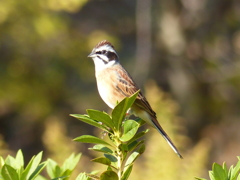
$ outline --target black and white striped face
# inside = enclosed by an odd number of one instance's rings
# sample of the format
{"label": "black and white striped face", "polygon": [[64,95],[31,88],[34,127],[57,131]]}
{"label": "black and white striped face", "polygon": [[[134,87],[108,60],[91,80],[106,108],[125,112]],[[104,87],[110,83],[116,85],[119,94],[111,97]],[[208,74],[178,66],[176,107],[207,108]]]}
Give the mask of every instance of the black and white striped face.
{"label": "black and white striped face", "polygon": [[87,56],[92,58],[94,62],[96,71],[97,70],[101,70],[104,69],[108,67],[110,67],[119,61],[118,56],[116,52],[110,42],[109,42],[105,40],[97,44],[90,54]]}

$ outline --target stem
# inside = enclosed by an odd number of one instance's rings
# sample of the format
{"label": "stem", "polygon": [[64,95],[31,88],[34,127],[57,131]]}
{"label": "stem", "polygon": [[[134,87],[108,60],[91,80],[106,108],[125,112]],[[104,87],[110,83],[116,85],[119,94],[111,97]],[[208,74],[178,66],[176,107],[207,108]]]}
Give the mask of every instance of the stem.
{"label": "stem", "polygon": [[[118,161],[118,170],[117,175],[118,173],[119,180],[121,179],[122,165],[122,159],[121,154],[118,154],[118,159],[117,157]],[[121,153],[121,152],[120,151],[120,153]]]}
{"label": "stem", "polygon": [[121,141],[119,140],[119,136],[117,136],[116,138],[117,142],[116,140],[117,150],[117,160],[118,160],[117,164],[118,168],[117,166],[117,172],[119,179],[120,180],[121,179],[122,171],[122,162],[123,164],[122,160],[123,160],[121,148],[120,150],[119,146],[121,145]]}

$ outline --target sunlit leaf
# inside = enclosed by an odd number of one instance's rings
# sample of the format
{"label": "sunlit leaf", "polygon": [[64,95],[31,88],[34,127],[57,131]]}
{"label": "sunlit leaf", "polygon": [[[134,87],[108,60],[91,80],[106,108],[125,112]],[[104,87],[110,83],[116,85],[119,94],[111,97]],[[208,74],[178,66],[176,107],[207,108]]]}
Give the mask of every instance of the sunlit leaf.
{"label": "sunlit leaf", "polygon": [[113,109],[112,114],[112,119],[115,125],[117,131],[120,131],[120,129],[123,119],[124,121],[124,117],[125,117],[128,110],[132,105],[134,102],[139,92],[138,90],[136,93],[131,96],[124,99],[116,105],[117,106]]}
{"label": "sunlit leaf", "polygon": [[139,123],[139,127],[144,126],[142,125],[146,124],[146,121],[145,121],[140,118],[136,118],[135,121]]}
{"label": "sunlit leaf", "polygon": [[232,173],[232,177],[233,179],[237,178],[237,177],[240,172],[240,159],[234,168]]}
{"label": "sunlit leaf", "polygon": [[68,179],[70,177],[68,176],[62,176],[58,177],[50,180],[61,180]]}
{"label": "sunlit leaf", "polygon": [[119,180],[118,177],[118,175],[113,171],[107,171],[103,172],[100,176],[100,180]]}
{"label": "sunlit leaf", "polygon": [[42,152],[38,153],[35,157],[34,155],[32,158],[25,169],[22,174],[22,177],[20,178],[26,179],[24,178],[28,179],[36,169],[38,166],[41,160],[42,156]]}
{"label": "sunlit leaf", "polygon": [[136,148],[143,143],[145,142],[143,141],[136,141],[132,142],[132,143],[128,145],[128,150],[129,152],[134,150]]}
{"label": "sunlit leaf", "polygon": [[4,160],[0,155],[0,168],[5,164]]}
{"label": "sunlit leaf", "polygon": [[141,154],[143,154],[145,150],[145,144],[142,144],[138,150],[136,151],[139,152]]}
{"label": "sunlit leaf", "polygon": [[112,120],[110,116],[104,112],[98,111],[99,110],[88,109],[87,112],[89,114],[90,118],[98,121],[104,123],[102,124],[106,124],[109,128],[113,129],[114,125]]}
{"label": "sunlit leaf", "polygon": [[120,140],[124,142],[128,141],[133,138],[136,133],[138,129],[139,125],[136,121],[132,120],[128,120],[124,122],[123,126],[123,130],[124,130],[123,134],[120,138]]}
{"label": "sunlit leaf", "polygon": [[104,154],[104,156],[110,160],[112,162],[117,162],[118,161],[116,157],[112,155],[108,154]]}
{"label": "sunlit leaf", "polygon": [[11,166],[11,167],[15,167],[16,162],[15,164],[15,158],[11,157],[13,156],[8,155],[5,161],[5,164],[7,164]]}
{"label": "sunlit leaf", "polygon": [[111,162],[108,158],[104,157],[100,157],[98,158],[92,159],[91,161],[99,163],[106,165],[111,165]]}
{"label": "sunlit leaf", "polygon": [[36,176],[34,180],[50,180],[48,179],[43,176],[39,174],[40,175]]}
{"label": "sunlit leaf", "polygon": [[60,176],[60,168],[54,160],[50,159],[48,159],[47,167],[46,167],[48,175],[49,175],[51,179],[55,179],[53,178],[58,177]]}
{"label": "sunlit leaf", "polygon": [[76,155],[76,157],[74,153],[73,153],[65,160],[61,169],[63,171],[69,170],[70,172],[68,173],[71,173],[74,169],[78,163],[80,159],[81,155],[81,153]]}
{"label": "sunlit leaf", "polygon": [[70,116],[74,117],[86,123],[101,129],[105,131],[109,132],[107,128],[105,126],[98,122],[92,119],[86,115],[76,114],[70,114]]}
{"label": "sunlit leaf", "polygon": [[132,164],[137,158],[137,156],[138,158],[140,154],[137,152],[133,152],[128,158],[126,162],[126,166],[125,164],[126,167]]}
{"label": "sunlit leaf", "polygon": [[5,179],[3,180],[18,180],[19,178],[17,173],[15,169],[9,165],[5,164],[2,168],[2,169],[1,173],[3,178]]}
{"label": "sunlit leaf", "polygon": [[121,180],[127,180],[130,175],[131,171],[132,171],[133,165],[129,165],[131,166],[128,166],[124,172],[122,177]]}
{"label": "sunlit leaf", "polygon": [[100,144],[112,146],[110,144],[103,140],[94,136],[88,135],[82,135],[84,136],[80,136],[74,139],[74,141],[82,142],[83,143],[87,143]]}
{"label": "sunlit leaf", "polygon": [[112,154],[113,152],[111,149],[101,144],[98,144],[96,145],[92,148],[88,148],[91,150],[97,151],[100,152]]}
{"label": "sunlit leaf", "polygon": [[227,179],[227,174],[225,174],[225,172],[222,167],[222,166],[216,163],[214,163],[213,166],[213,175],[215,179],[216,180],[220,180]]}
{"label": "sunlit leaf", "polygon": [[90,179],[86,173],[80,173],[75,180],[90,180]]}
{"label": "sunlit leaf", "polygon": [[200,180],[207,180],[207,179],[195,177],[195,179]]}
{"label": "sunlit leaf", "polygon": [[44,162],[39,165],[38,166],[31,175],[28,179],[29,180],[35,179],[39,174],[45,167],[47,164],[47,162]]}
{"label": "sunlit leaf", "polygon": [[215,180],[213,173],[213,171],[209,171],[209,176],[211,180]]}
{"label": "sunlit leaf", "polygon": [[24,165],[24,160],[23,155],[21,150],[18,150],[17,154],[16,155],[15,161],[16,167],[15,165],[16,169],[20,169],[18,170],[23,169]]}
{"label": "sunlit leaf", "polygon": [[231,179],[233,172],[233,166],[234,165],[230,166],[228,173],[228,177]]}
{"label": "sunlit leaf", "polygon": [[224,161],[222,168],[223,166],[223,170],[226,172],[224,173],[228,175],[228,170],[225,162]]}
{"label": "sunlit leaf", "polygon": [[146,130],[140,132],[135,135],[129,142],[130,143],[144,136],[149,130],[150,129],[146,129]]}

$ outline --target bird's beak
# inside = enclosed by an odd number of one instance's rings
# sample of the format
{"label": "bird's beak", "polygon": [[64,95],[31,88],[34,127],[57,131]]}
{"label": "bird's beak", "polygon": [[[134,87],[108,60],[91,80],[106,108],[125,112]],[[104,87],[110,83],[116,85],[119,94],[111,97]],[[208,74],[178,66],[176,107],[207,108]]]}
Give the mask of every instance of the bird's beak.
{"label": "bird's beak", "polygon": [[86,57],[90,57],[91,58],[95,56],[95,54],[96,53],[92,52]]}

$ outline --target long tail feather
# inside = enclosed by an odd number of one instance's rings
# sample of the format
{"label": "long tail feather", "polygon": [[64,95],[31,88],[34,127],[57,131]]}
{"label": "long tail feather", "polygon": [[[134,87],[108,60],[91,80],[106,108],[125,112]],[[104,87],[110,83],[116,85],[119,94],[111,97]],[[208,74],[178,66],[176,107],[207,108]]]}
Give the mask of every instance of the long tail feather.
{"label": "long tail feather", "polygon": [[154,125],[154,126],[159,132],[168,143],[175,153],[182,159],[183,159],[182,155],[180,153],[170,138],[160,125],[161,124],[155,122],[158,122],[155,118],[154,121],[152,121]]}

